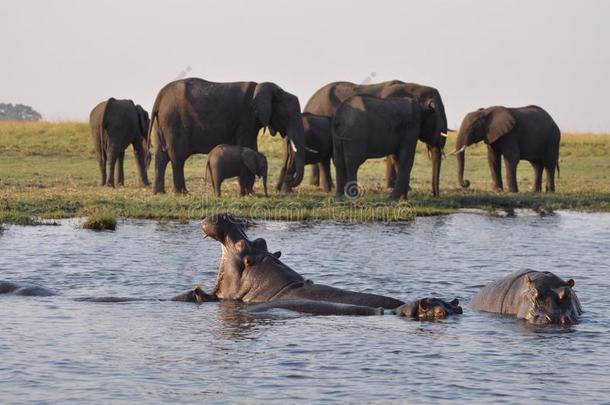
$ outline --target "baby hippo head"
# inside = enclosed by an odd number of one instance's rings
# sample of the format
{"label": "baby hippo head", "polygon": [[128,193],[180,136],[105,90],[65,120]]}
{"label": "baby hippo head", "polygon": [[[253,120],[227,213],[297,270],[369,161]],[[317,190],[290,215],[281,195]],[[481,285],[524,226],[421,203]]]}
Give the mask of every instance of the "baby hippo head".
{"label": "baby hippo head", "polygon": [[553,324],[568,325],[576,323],[582,310],[578,299],[572,288],[575,284],[573,279],[563,280],[552,274],[545,274],[540,277],[531,277],[527,273],[523,279],[525,290],[522,303],[519,309],[519,316],[525,318],[528,322],[536,324]]}
{"label": "baby hippo head", "polygon": [[459,300],[456,298],[449,302],[436,298],[423,298],[418,300],[405,304],[396,309],[396,314],[400,316],[404,316],[419,320],[432,320],[445,318],[452,315],[462,314],[462,309],[459,305]]}

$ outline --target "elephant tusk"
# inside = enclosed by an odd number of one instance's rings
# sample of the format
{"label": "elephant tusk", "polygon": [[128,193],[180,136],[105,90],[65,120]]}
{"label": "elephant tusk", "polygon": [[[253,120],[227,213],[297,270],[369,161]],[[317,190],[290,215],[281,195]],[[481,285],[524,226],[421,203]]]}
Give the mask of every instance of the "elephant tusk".
{"label": "elephant tusk", "polygon": [[449,155],[451,156],[459,154],[463,152],[466,148],[466,146],[464,146],[458,150],[456,150],[450,153]]}
{"label": "elephant tusk", "polygon": [[307,150],[305,151],[316,154],[320,153],[316,150],[306,147],[305,149]]}
{"label": "elephant tusk", "polygon": [[441,132],[440,135],[444,137],[447,137],[448,136],[447,133],[443,132]]}
{"label": "elephant tusk", "polygon": [[293,140],[291,138],[290,143],[291,147],[293,151],[293,152],[297,153],[297,149],[295,144]]}

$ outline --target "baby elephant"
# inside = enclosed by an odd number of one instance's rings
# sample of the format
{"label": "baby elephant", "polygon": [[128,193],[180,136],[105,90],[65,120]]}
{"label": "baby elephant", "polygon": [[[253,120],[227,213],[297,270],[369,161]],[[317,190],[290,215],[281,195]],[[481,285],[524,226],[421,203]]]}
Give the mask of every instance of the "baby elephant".
{"label": "baby elephant", "polygon": [[221,197],[221,184],[225,178],[239,177],[240,191],[241,196],[252,193],[256,176],[262,177],[265,196],[268,196],[267,189],[267,176],[268,166],[266,157],[262,154],[250,148],[232,145],[220,144],[210,151],[206,167],[206,173],[209,172],[216,197]]}

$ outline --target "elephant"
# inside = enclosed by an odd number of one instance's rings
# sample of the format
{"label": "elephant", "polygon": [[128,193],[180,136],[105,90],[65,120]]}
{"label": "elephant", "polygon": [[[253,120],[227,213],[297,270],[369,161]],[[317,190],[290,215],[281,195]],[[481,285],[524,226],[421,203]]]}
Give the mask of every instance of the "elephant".
{"label": "elephant", "polygon": [[[302,113],[302,120],[304,132],[306,148],[305,165],[312,164],[317,166],[322,174],[321,181],[322,189],[326,192],[330,192],[332,188],[332,179],[330,165],[333,150],[332,145],[332,137],[330,129],[331,118],[325,116],[321,116],[309,113]],[[293,148],[288,139],[284,138],[283,143],[283,153],[284,167],[290,166],[289,161],[295,158],[295,153]],[[293,189],[287,185],[285,181],[286,170],[282,167],[276,188],[276,190],[289,192]]]}
{"label": "elephant", "polygon": [[253,185],[256,177],[262,178],[263,182],[265,196],[268,196],[267,189],[267,176],[268,166],[266,157],[261,153],[249,148],[238,146],[221,144],[213,148],[209,153],[206,168],[206,174],[209,173],[216,198],[221,196],[221,185],[224,179],[234,177],[239,177],[240,191],[241,196],[253,193]]}
{"label": "elephant", "polygon": [[304,279],[301,275],[279,260],[281,252],[272,253],[268,250],[266,241],[261,238],[250,240],[246,234],[243,220],[226,213],[205,217],[201,226],[203,234],[221,243],[222,247],[220,266],[212,296],[220,300],[233,300],[251,304],[265,304],[252,309],[257,310],[266,310],[274,308],[281,308],[323,315],[358,315],[391,314],[420,319],[439,318],[463,313],[457,298],[450,303],[437,299],[428,298],[406,303],[397,299],[376,294],[354,292],[314,283],[310,280]]}
{"label": "elephant", "polygon": [[149,123],[149,114],[139,105],[135,105],[132,100],[119,100],[111,98],[98,104],[90,113],[90,124],[92,137],[98,160],[101,177],[101,185],[115,187],[115,179],[119,186],[124,186],[124,170],[123,166],[125,150],[130,144],[133,146],[134,156],[139,173],[141,186],[150,186],[147,174],[147,170],[150,159],[147,134]]}
{"label": "elephant", "polygon": [[[366,84],[360,85],[349,82],[333,82],[322,87],[314,93],[307,103],[304,110],[306,112],[332,117],[338,109],[340,104],[349,97],[358,94],[363,94],[375,96],[382,98],[393,97],[412,97],[416,99],[427,108],[434,110],[433,114],[424,121],[419,136],[419,140],[427,144],[432,163],[432,192],[435,197],[439,195],[439,184],[442,154],[446,142],[447,120],[443,102],[439,92],[435,88],[414,83],[407,83],[396,80],[373,84]],[[388,159],[386,171],[386,183],[389,189],[394,186],[396,173],[394,165]]]}
{"label": "elephant", "polygon": [[560,141],[560,130],[550,115],[543,108],[533,105],[519,108],[510,108],[499,106],[481,108],[466,115],[460,127],[454,153],[458,160],[458,181],[463,188],[469,187],[470,182],[464,179],[465,151],[466,147],[478,142],[483,141],[487,144],[488,162],[495,191],[503,190],[501,171],[501,157],[505,158],[506,180],[510,192],[518,192],[517,177],[517,166],[520,160],[527,160],[533,165],[535,176],[532,192],[540,192],[542,185],[542,172],[546,169],[546,192],[555,192],[555,170],[559,171],[558,161]]}
{"label": "elephant", "polygon": [[336,168],[337,186],[337,196],[356,197],[359,192],[357,185],[357,170],[367,158],[378,158],[394,154],[398,174],[396,184],[389,197],[395,199],[402,197],[406,198],[409,190],[410,175],[414,160],[417,142],[422,123],[434,114],[434,110],[409,97],[380,98],[367,95],[355,95],[345,100],[336,111],[331,125],[333,138],[333,160]]}
{"label": "elephant", "polygon": [[187,193],[184,176],[184,163],[189,156],[196,153],[209,153],[216,145],[225,144],[244,146],[257,151],[257,137],[260,129],[269,126],[291,141],[297,151],[290,167],[284,167],[289,175],[287,181],[292,188],[302,182],[305,156],[305,146],[300,105],[297,97],[281,89],[277,84],[269,82],[260,83],[248,82],[216,83],[197,78],[189,78],[171,82],[161,89],[156,98],[151,116],[151,123],[148,136],[156,141],[154,148],[155,156],[155,179],[153,189],[154,193],[165,193],[164,178],[167,165],[171,161],[173,175],[174,191],[178,193]]}
{"label": "elephant", "polygon": [[580,301],[572,289],[575,283],[573,279],[565,280],[548,271],[543,272],[526,269],[516,271],[505,277],[490,283],[477,292],[470,303],[471,307],[476,310],[516,316],[518,318],[534,324],[556,324],[567,325],[577,323],[582,310]]}

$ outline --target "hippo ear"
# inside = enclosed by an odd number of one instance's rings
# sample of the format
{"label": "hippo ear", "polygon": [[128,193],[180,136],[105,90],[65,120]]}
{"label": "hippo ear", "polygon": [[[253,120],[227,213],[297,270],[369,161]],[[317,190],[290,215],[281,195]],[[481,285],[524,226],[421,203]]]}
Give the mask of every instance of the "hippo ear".
{"label": "hippo ear", "polygon": [[273,253],[272,252],[272,256],[274,256],[274,257],[279,259],[281,256],[281,251],[277,251]]}
{"label": "hippo ear", "polygon": [[419,308],[422,310],[427,310],[429,305],[428,300],[427,298],[424,298],[419,301]]}
{"label": "hippo ear", "polygon": [[526,286],[530,287],[532,284],[532,282],[528,274],[525,274],[524,279],[523,279]]}
{"label": "hippo ear", "polygon": [[451,306],[455,306],[454,307],[459,305],[459,300],[457,297],[455,298],[450,302]]}
{"label": "hippo ear", "polygon": [[200,285],[197,285],[194,289],[192,293],[192,295],[194,302],[198,303],[202,303],[203,301],[204,292],[203,291]]}
{"label": "hippo ear", "polygon": [[576,282],[572,279],[568,279],[564,284],[567,286],[571,288],[574,287],[575,283]]}

